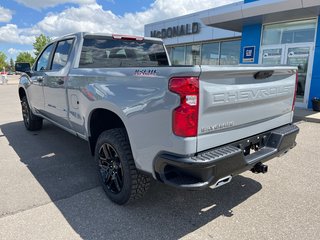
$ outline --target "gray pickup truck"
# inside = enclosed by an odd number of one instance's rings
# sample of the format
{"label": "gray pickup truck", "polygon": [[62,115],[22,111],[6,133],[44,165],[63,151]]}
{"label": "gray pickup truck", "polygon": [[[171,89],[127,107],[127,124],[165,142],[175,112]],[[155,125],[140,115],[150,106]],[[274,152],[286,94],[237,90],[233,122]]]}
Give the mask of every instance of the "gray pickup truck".
{"label": "gray pickup truck", "polygon": [[172,66],[163,43],[160,39],[120,35],[81,33],[76,33],[55,40],[46,46],[35,62],[31,69],[25,69],[20,81],[19,90],[25,127],[31,131],[40,130],[44,119],[87,141],[97,164],[102,185],[108,197],[117,204],[124,204],[131,200],[141,197],[148,188],[151,177],[168,185],[186,189],[202,189],[208,187],[215,188],[230,182],[232,177],[247,170],[257,173],[267,173],[267,167],[264,162],[285,153],[296,145],[295,140],[299,129],[292,124],[296,87],[296,68],[285,66]]}

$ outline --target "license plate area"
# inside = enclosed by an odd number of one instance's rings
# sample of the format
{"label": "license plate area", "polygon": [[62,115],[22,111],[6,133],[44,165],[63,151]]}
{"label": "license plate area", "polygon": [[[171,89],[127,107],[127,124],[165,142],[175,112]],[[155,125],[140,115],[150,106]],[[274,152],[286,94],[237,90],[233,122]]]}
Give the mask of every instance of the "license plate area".
{"label": "license plate area", "polygon": [[258,151],[262,148],[265,147],[271,134],[271,132],[267,132],[269,133],[265,133],[253,136],[236,142],[232,144],[231,145],[238,148],[242,150],[242,153],[246,156],[250,154]]}

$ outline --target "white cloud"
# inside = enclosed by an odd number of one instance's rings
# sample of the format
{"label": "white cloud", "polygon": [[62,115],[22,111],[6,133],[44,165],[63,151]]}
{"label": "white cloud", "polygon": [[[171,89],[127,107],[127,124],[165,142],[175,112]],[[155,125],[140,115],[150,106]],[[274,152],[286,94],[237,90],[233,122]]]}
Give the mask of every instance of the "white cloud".
{"label": "white cloud", "polygon": [[15,56],[22,52],[27,52],[31,54],[33,56],[35,56],[33,50],[23,50],[14,48],[10,48],[6,51],[10,54],[8,55],[15,55]]}
{"label": "white cloud", "polygon": [[[104,9],[93,0],[74,0],[72,1],[80,3],[91,2],[95,2],[92,4],[84,4],[77,7],[72,7],[64,10],[58,13],[50,13],[42,20],[30,28],[25,28],[19,29],[15,24],[8,24],[0,28],[0,42],[10,42],[24,44],[33,44],[35,37],[43,33],[52,37],[62,36],[69,33],[81,31],[113,33],[143,35],[144,31],[144,25],[150,23],[171,18],[206,9],[215,7],[226,4],[235,2],[240,0],[176,0],[173,5],[171,0],[157,0],[145,10],[133,13],[127,13],[122,16],[115,15],[112,11]],[[51,4],[61,2],[71,2],[72,0],[66,1],[60,0],[50,0],[46,1],[30,0],[15,0],[21,2],[38,3],[38,7],[45,2]]]}
{"label": "white cloud", "polygon": [[91,4],[96,2],[96,0],[15,0],[15,1],[24,5],[31,8],[36,9],[42,9],[50,7],[53,7],[61,4],[70,3],[81,4],[79,5],[86,4]]}
{"label": "white cloud", "polygon": [[13,15],[12,11],[1,6],[0,7],[0,22],[10,22],[12,18],[12,13]]}
{"label": "white cloud", "polygon": [[18,53],[22,52],[22,50],[19,50],[14,48],[10,48],[6,51],[10,54],[13,55],[19,54]]}
{"label": "white cloud", "polygon": [[12,58],[14,60],[16,59],[19,54],[19,53],[23,52],[27,52],[31,54],[34,58],[35,56],[35,55],[33,51],[34,50],[27,49],[21,50],[23,49],[10,48],[6,51],[7,53],[7,60],[10,61],[8,60]]}
{"label": "white cloud", "polygon": [[118,16],[111,12],[103,9],[102,6],[95,3],[94,4],[82,5],[76,8],[74,7],[67,9],[59,13],[52,13],[47,16],[41,21],[37,25],[41,31],[58,35],[63,35],[72,32],[83,31],[96,32],[119,33],[143,35],[144,25],[149,23],[174,17],[226,4],[235,2],[240,0],[221,0],[217,1],[207,0],[176,0],[173,5],[171,0],[156,0],[149,8],[144,11],[133,13],[127,13],[122,16]]}
{"label": "white cloud", "polygon": [[14,43],[23,44],[32,44],[35,40],[35,36],[40,35],[41,33],[40,29],[34,28],[30,28],[20,29],[14,24],[6,24],[5,26],[1,27],[0,28],[0,42]]}

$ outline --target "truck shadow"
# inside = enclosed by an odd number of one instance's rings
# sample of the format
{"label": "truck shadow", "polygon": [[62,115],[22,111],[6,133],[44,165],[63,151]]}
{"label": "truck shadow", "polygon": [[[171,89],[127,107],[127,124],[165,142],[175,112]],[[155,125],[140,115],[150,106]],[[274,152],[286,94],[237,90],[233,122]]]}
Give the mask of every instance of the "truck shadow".
{"label": "truck shadow", "polygon": [[[233,217],[232,209],[246,200],[256,193],[262,188],[260,184],[252,179],[241,176],[235,177],[231,183],[215,190],[193,191],[186,191],[172,188],[153,181],[151,188],[144,198],[127,206],[118,206],[110,202],[104,194],[97,177],[95,164],[91,156],[86,142],[69,134],[49,123],[45,123],[42,131],[36,132],[28,132],[24,127],[23,122],[14,122],[0,126],[1,130],[20,159],[26,166],[43,188],[74,230],[78,234],[84,239],[178,239],[200,228],[220,216]],[[214,229],[212,229],[211,235],[214,235]]]}

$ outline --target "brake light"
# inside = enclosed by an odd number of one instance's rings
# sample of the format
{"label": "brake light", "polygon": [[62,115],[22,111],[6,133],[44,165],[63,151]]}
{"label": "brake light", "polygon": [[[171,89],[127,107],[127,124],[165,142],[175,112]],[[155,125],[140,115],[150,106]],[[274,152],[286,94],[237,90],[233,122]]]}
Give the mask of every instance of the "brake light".
{"label": "brake light", "polygon": [[180,104],[173,112],[173,119],[172,123],[173,129],[173,133],[178,136],[185,137],[192,137],[197,136],[198,125],[199,103],[199,81],[198,77],[172,77],[169,82],[169,91],[176,93],[180,96]]}
{"label": "brake light", "polygon": [[134,36],[126,35],[114,34],[112,35],[113,39],[124,40],[130,40],[143,41],[144,39],[144,37]]}
{"label": "brake light", "polygon": [[298,71],[296,71],[296,79],[295,88],[293,101],[292,106],[292,111],[294,111],[296,99],[297,92],[298,82]]}

